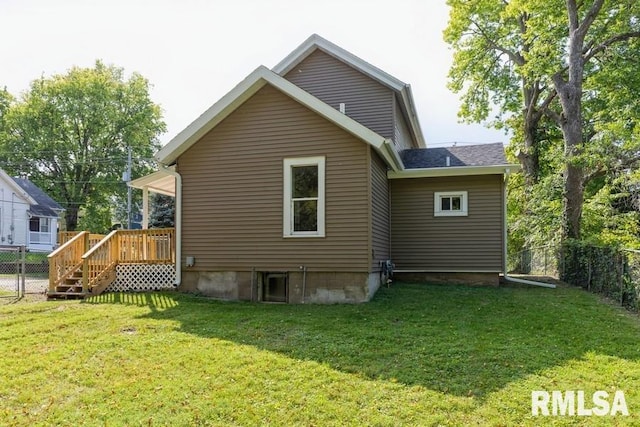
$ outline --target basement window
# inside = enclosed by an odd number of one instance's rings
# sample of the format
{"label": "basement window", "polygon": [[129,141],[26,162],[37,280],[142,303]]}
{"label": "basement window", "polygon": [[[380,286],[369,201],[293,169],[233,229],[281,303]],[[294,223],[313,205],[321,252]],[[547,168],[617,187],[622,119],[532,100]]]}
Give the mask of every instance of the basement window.
{"label": "basement window", "polygon": [[450,192],[434,192],[434,216],[468,216],[468,195],[467,191],[454,191]]}
{"label": "basement window", "polygon": [[325,231],[325,157],[309,157],[301,158],[284,159],[284,170],[283,233],[283,237],[324,237]]}

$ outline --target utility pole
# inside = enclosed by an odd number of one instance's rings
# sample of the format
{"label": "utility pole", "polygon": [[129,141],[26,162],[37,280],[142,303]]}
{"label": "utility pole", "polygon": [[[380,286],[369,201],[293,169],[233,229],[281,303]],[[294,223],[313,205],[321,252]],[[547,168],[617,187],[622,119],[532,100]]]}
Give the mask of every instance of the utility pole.
{"label": "utility pole", "polygon": [[129,183],[132,178],[132,149],[130,145],[128,148],[127,170],[126,174],[127,190],[128,190],[127,195],[127,228],[132,230],[132,189]]}

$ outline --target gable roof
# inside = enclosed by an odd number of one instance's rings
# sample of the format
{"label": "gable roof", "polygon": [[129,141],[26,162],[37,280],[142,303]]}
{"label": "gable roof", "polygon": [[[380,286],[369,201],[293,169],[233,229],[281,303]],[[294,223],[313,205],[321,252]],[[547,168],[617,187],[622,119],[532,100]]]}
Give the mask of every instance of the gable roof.
{"label": "gable roof", "polygon": [[16,195],[24,199],[26,203],[31,204],[35,204],[36,202],[23,188],[18,185],[14,179],[7,174],[4,170],[0,169],[0,180],[4,181],[10,188],[12,188]]}
{"label": "gable roof", "polygon": [[29,195],[35,202],[35,204],[31,204],[29,210],[34,216],[47,217],[57,217],[59,212],[65,210],[41,189],[28,179],[22,178],[13,178],[13,181]]}
{"label": "gable roof", "polygon": [[407,119],[410,127],[411,132],[420,147],[426,147],[425,140],[419,123],[410,85],[405,83],[338,46],[316,34],[313,34],[272,69],[273,71],[281,76],[285,75],[294,68],[317,49],[326,53],[354,68],[392,90],[398,95],[400,105],[404,115]]}
{"label": "gable roof", "polygon": [[[405,150],[400,154],[406,168],[409,169],[426,168],[470,166],[480,166],[503,165],[507,163],[504,152],[504,148],[502,143],[491,143],[466,146],[456,146],[445,148],[413,149]],[[447,158],[449,158],[449,165],[447,165]]]}
{"label": "gable roof", "polygon": [[392,147],[392,142],[347,116],[265,67],[260,66],[189,125],[156,153],[155,158],[164,165],[172,165],[177,159],[182,154],[265,85],[269,84],[278,90],[331,122],[339,127],[369,144],[377,151],[394,170],[401,170],[403,166],[400,158]]}

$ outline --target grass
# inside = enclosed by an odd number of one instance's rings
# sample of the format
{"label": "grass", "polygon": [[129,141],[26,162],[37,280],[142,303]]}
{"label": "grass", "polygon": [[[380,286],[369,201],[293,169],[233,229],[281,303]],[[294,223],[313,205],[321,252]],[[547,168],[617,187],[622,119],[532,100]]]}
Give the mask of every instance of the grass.
{"label": "grass", "polygon": [[[183,294],[106,294],[86,301],[36,302],[0,305],[0,425],[277,425],[542,425],[640,425],[640,379],[639,319],[579,289],[480,288],[395,283],[390,289],[381,289],[372,302],[360,305],[280,305],[220,302]],[[572,417],[537,418],[530,415],[532,390],[584,390],[589,397],[595,390],[623,390],[630,415],[598,418]]]}

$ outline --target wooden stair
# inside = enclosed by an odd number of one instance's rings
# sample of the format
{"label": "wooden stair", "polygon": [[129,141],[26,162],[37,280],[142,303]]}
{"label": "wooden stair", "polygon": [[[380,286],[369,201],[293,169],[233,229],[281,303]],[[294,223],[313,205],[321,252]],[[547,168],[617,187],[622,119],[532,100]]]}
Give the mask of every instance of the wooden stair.
{"label": "wooden stair", "polygon": [[82,285],[82,269],[78,269],[73,272],[71,276],[65,279],[64,282],[56,286],[54,291],[50,291],[46,294],[48,299],[81,299],[86,297],[87,293],[83,292]]}
{"label": "wooden stair", "polygon": [[56,286],[54,291],[49,291],[47,294],[47,299],[83,299],[87,297],[101,294],[109,285],[115,281],[116,277],[115,269],[113,269],[102,276],[95,285],[90,288],[88,292],[83,292],[82,282],[83,276],[81,267],[73,272],[71,276],[64,280],[64,282]]}

